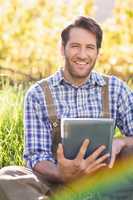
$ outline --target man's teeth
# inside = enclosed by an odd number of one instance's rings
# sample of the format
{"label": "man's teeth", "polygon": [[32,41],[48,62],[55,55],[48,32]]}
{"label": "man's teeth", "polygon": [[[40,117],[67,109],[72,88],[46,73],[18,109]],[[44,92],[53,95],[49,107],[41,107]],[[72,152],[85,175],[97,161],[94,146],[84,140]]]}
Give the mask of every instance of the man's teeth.
{"label": "man's teeth", "polygon": [[82,62],[76,62],[76,64],[84,65],[88,63]]}

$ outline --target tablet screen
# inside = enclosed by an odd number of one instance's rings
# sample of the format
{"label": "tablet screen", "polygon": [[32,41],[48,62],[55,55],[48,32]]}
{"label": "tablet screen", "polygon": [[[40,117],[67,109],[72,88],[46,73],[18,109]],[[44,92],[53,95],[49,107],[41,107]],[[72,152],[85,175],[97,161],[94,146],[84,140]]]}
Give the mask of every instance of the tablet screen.
{"label": "tablet screen", "polygon": [[105,153],[111,153],[112,147],[112,141],[114,133],[114,120],[112,119],[98,118],[63,118],[61,121],[61,131],[62,145],[63,143],[65,157],[69,159],[74,159],[78,153],[81,146],[84,140],[84,139],[88,138],[90,141],[90,143],[86,152],[85,157],[85,158],[89,156],[92,152],[98,148],[99,146],[104,144],[107,147],[101,155]]}

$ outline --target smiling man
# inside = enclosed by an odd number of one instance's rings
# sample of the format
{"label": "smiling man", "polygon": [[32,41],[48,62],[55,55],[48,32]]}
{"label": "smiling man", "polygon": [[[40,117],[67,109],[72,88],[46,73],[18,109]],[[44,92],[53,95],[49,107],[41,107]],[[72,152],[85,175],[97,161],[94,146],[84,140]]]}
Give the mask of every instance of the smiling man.
{"label": "smiling man", "polygon": [[[62,42],[61,52],[64,59],[64,67],[63,67],[53,75],[33,85],[28,91],[25,97],[24,118],[25,141],[24,158],[26,159],[27,167],[32,169],[34,173],[38,176],[42,184],[46,186],[44,191],[41,193],[46,194],[50,190],[49,186],[46,182],[51,183],[57,186],[60,184],[66,185],[65,184],[83,177],[89,177],[92,173],[96,173],[101,168],[106,167],[112,168],[115,162],[117,156],[121,151],[127,147],[133,147],[133,93],[123,81],[113,76],[109,76],[107,83],[102,75],[94,71],[93,70],[101,47],[102,39],[102,31],[100,26],[91,18],[83,17],[79,17],[71,24],[64,29],[61,34]],[[107,154],[101,155],[105,148],[104,144],[94,151],[90,156],[85,159],[83,159],[90,141],[86,139],[83,143],[75,159],[71,160],[65,158],[62,145],[60,142],[60,119],[65,117],[74,118],[84,117],[93,118],[99,118],[104,115],[103,97],[102,92],[104,87],[108,88],[108,116],[114,119],[116,126],[120,129],[123,134],[122,138],[113,140],[111,160],[108,166],[106,160],[111,155]],[[24,187],[28,189],[30,187]]]}
{"label": "smiling man", "polygon": [[[25,152],[24,156],[27,161],[27,165],[43,176],[46,176],[48,180],[61,183],[66,183],[83,176],[87,176],[102,167],[107,165],[105,160],[110,156],[107,154],[100,157],[99,156],[105,147],[101,146],[91,155],[88,158],[84,159],[84,155],[89,144],[89,140],[85,140],[77,156],[74,160],[69,160],[64,157],[63,150],[63,146],[60,144],[57,149],[56,153],[57,157],[55,159],[52,148],[54,142],[53,137],[55,128],[51,122],[51,116],[55,114],[49,111],[49,107],[55,106],[57,121],[64,117],[70,117],[77,118],[82,117],[95,118],[99,118],[103,112],[103,105],[102,88],[107,84],[102,75],[93,71],[101,46],[102,40],[102,29],[92,18],[80,17],[64,29],[61,34],[62,42],[61,52],[64,59],[64,67],[51,76],[30,88],[25,98]],[[116,157],[121,151],[123,149],[128,146],[133,146],[133,93],[124,82],[112,76],[108,77],[109,105],[109,116],[114,119],[116,126],[120,128],[121,132],[126,136],[120,139],[114,139],[112,147],[112,151],[111,160],[109,166],[111,168],[113,167]],[[47,102],[48,92],[43,90],[43,83],[47,82],[53,99],[52,103]]]}
{"label": "smiling man", "polygon": [[72,28],[69,34],[69,39],[67,43],[66,42],[66,46],[64,42],[62,45],[62,53],[65,59],[64,76],[65,79],[69,81],[73,84],[78,86],[85,82],[87,80],[90,73],[94,66],[98,55],[98,51],[96,41],[96,35],[93,33],[85,29],[78,27],[74,27],[76,28]]}

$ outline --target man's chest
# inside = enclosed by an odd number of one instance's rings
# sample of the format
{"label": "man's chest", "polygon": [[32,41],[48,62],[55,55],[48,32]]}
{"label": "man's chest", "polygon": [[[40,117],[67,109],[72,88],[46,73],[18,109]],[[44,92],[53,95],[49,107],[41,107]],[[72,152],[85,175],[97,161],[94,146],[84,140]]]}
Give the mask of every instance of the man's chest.
{"label": "man's chest", "polygon": [[91,87],[93,88],[86,89],[84,88],[72,89],[65,91],[54,91],[54,101],[56,106],[57,112],[57,114],[60,118],[65,117],[99,117],[101,116],[102,108],[102,92],[100,87]]}

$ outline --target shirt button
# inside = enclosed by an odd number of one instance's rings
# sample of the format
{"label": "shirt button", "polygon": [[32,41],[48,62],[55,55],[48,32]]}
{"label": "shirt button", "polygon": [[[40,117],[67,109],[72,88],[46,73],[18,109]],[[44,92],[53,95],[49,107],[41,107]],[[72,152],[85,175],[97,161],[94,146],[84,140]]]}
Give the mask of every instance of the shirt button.
{"label": "shirt button", "polygon": [[53,122],[53,127],[57,127],[58,125],[58,123],[57,122]]}

